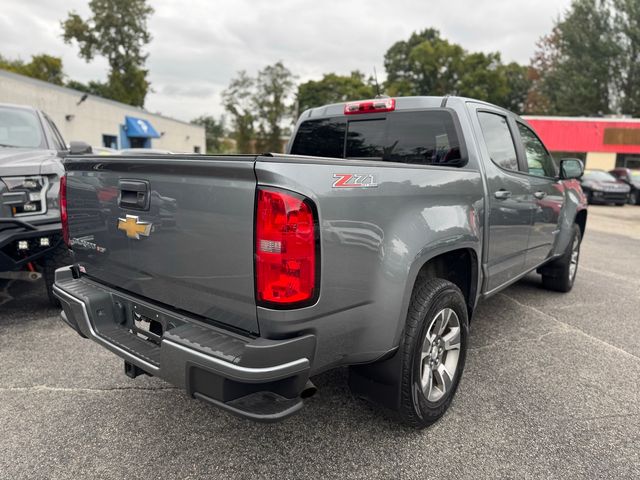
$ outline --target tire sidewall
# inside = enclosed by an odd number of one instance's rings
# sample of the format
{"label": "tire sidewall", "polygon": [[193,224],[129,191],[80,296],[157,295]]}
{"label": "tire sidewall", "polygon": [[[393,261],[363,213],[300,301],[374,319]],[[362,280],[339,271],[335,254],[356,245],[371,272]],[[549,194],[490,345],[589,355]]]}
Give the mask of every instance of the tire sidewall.
{"label": "tire sidewall", "polygon": [[[464,298],[455,286],[451,285],[444,288],[436,294],[427,310],[423,316],[417,340],[413,345],[412,357],[412,370],[411,374],[413,402],[418,416],[429,423],[441,416],[447,408],[456,392],[465,364],[468,341],[468,316]],[[427,330],[436,314],[445,308],[451,308],[457,315],[460,322],[461,338],[460,356],[450,390],[438,402],[431,402],[425,396],[420,385],[420,357],[421,349]]]}
{"label": "tire sidewall", "polygon": [[[574,224],[573,230],[573,234],[571,238],[567,253],[566,272],[567,278],[567,282],[570,288],[572,288],[576,280],[580,263],[580,251],[582,240],[580,227]],[[572,278],[570,274],[570,269],[571,257],[573,250],[573,245],[576,237],[578,237],[578,261],[576,267],[576,271]]]}

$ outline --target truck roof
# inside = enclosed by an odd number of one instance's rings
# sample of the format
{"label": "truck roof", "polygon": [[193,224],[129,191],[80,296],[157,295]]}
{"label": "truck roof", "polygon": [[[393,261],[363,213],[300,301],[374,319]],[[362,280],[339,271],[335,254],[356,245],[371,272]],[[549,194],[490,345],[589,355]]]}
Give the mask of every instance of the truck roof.
{"label": "truck roof", "polygon": [[[471,101],[500,109],[507,113],[514,114],[501,107],[487,102],[471,98],[456,96],[409,96],[391,97],[395,99],[395,111],[396,111],[444,107],[450,101],[463,102]],[[313,108],[304,111],[299,117],[299,121],[314,118],[332,117],[344,115],[344,105],[352,101],[336,103]]]}

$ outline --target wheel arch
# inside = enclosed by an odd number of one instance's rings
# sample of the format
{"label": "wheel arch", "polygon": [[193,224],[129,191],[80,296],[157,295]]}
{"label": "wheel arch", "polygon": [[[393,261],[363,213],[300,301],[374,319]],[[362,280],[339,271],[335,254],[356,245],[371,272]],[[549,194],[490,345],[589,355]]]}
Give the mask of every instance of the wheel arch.
{"label": "wheel arch", "polygon": [[395,337],[395,345],[399,340],[412,296],[417,286],[421,282],[431,278],[442,278],[450,281],[460,288],[465,298],[469,320],[471,319],[477,303],[481,280],[480,256],[477,250],[478,243],[469,243],[461,244],[456,248],[442,248],[432,250],[416,259],[412,265],[406,287],[403,304],[402,315]]}

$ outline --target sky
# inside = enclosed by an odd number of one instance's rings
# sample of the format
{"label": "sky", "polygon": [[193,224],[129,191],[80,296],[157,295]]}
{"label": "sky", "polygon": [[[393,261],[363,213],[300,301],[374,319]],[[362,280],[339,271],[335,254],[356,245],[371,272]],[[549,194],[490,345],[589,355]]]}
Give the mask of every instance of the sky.
{"label": "sky", "polygon": [[[296,75],[298,82],[321,78],[324,73],[346,74],[355,69],[371,74],[375,65],[380,80],[384,78],[383,58],[386,51],[394,42],[408,38],[412,32],[431,27],[438,29],[444,38],[461,45],[469,51],[501,52],[503,60],[528,64],[540,36],[549,32],[555,19],[569,6],[570,0],[459,0],[439,1],[413,0],[184,0],[148,0],[155,10],[148,24],[153,38],[147,49],[152,92],[148,94],[145,105],[147,110],[188,121],[200,115],[221,115],[220,94],[237,71],[245,70],[252,75],[265,66],[281,60]],[[72,0],[3,0],[0,12],[0,55],[28,61],[33,54],[45,53],[61,57],[66,75],[80,81],[105,80],[108,69],[107,61],[99,58],[89,63],[79,58],[77,44],[65,45],[62,39],[60,23],[72,9],[84,17],[89,15],[88,1]]]}

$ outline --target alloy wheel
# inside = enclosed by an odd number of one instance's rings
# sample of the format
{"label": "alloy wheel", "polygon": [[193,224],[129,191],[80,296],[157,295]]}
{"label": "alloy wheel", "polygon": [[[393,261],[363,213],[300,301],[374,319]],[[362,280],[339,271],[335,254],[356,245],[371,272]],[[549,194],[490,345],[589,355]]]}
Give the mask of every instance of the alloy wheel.
{"label": "alloy wheel", "polygon": [[425,335],[422,346],[420,360],[420,383],[424,396],[431,402],[436,402],[443,398],[450,390],[457,371],[461,345],[461,330],[459,317],[452,308],[444,308],[437,313],[431,321]]}

